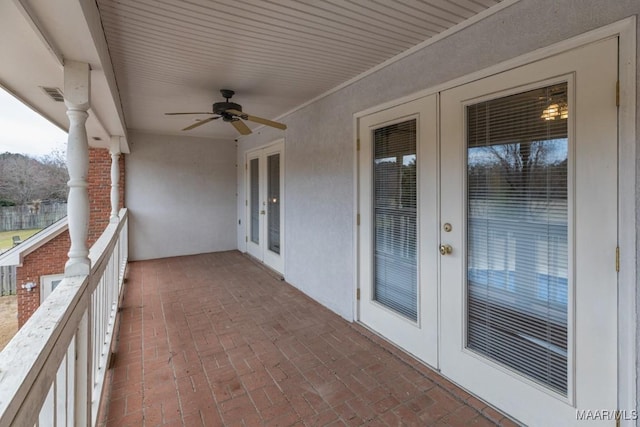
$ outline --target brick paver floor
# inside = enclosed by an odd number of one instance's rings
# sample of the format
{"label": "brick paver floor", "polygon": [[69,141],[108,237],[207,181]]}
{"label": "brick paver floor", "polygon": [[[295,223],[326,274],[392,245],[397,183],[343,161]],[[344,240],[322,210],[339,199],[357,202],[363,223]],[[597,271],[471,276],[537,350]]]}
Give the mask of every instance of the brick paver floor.
{"label": "brick paver floor", "polygon": [[99,423],[104,426],[355,426],[473,426],[514,425],[510,420],[361,326],[344,320],[236,251],[131,263],[120,319],[118,340]]}

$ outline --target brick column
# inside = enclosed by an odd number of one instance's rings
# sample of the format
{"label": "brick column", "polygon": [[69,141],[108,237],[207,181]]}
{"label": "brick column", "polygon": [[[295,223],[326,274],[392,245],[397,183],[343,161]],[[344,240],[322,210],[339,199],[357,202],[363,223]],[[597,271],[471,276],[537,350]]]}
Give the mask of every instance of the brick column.
{"label": "brick column", "polygon": [[[88,189],[90,201],[90,208],[88,241],[89,247],[98,239],[109,223],[112,211],[111,199],[112,185],[112,156],[109,150],[102,148],[97,148],[89,147],[89,172],[87,180],[89,184]],[[123,207],[125,166],[124,156],[118,156],[118,198],[119,200],[117,210]]]}

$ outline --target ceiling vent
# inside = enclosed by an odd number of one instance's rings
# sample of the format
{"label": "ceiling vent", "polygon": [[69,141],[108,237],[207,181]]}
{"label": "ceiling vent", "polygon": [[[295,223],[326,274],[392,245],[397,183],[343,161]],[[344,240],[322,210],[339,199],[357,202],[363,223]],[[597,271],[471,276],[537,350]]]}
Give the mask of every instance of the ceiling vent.
{"label": "ceiling vent", "polygon": [[46,94],[56,102],[64,102],[64,98],[63,94],[61,90],[57,88],[47,87],[41,87]]}

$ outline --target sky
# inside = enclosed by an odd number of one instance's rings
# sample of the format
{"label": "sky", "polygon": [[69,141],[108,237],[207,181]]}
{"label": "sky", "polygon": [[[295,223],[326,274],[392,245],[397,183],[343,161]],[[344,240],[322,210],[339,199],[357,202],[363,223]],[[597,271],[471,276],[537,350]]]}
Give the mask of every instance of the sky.
{"label": "sky", "polygon": [[57,149],[65,151],[67,138],[67,133],[45,119],[8,93],[0,87],[0,153],[7,152],[25,154],[37,157],[48,154]]}

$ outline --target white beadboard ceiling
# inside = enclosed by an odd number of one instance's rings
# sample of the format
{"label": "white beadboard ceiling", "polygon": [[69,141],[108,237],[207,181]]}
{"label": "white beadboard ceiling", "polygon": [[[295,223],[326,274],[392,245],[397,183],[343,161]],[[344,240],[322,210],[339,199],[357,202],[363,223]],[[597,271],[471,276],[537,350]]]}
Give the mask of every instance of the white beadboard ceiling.
{"label": "white beadboard ceiling", "polygon": [[[211,111],[212,102],[222,101],[219,89],[228,88],[236,91],[234,98],[250,114],[273,119],[462,22],[497,4],[499,0],[239,0],[233,2],[208,0],[96,0],[114,69],[128,129],[171,134],[205,116],[164,116],[164,112]],[[234,128],[220,119],[186,132],[191,135],[218,138],[237,137]],[[259,125],[248,123],[253,130]]]}

